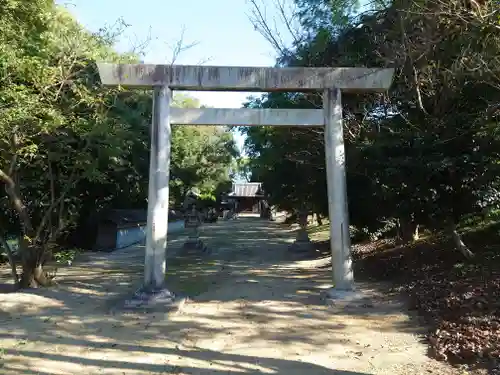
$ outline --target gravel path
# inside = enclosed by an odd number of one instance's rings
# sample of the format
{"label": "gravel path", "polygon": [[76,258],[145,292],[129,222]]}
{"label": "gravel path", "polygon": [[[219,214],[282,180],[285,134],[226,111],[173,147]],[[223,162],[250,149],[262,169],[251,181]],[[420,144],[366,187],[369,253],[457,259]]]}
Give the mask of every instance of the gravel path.
{"label": "gravel path", "polygon": [[[61,272],[61,282],[58,288],[33,292],[0,295],[0,374],[15,374],[190,374],[213,375],[237,373],[250,374],[334,374],[355,375],[378,374],[455,374],[454,369],[426,358],[426,344],[421,342],[417,321],[402,313],[403,306],[383,292],[383,288],[375,285],[359,285],[360,290],[371,300],[365,304],[338,304],[331,307],[320,298],[321,290],[329,286],[331,270],[316,267],[314,263],[293,261],[285,249],[295,235],[280,224],[242,217],[237,220],[208,225],[203,232],[205,241],[214,251],[209,259],[187,259],[174,261],[167,279],[174,289],[189,289],[194,298],[186,304],[180,312],[145,314],[135,313],[109,314],[109,301],[120,295],[132,292],[142,276],[142,249],[90,258]],[[170,237],[169,248],[180,248],[183,233]]]}

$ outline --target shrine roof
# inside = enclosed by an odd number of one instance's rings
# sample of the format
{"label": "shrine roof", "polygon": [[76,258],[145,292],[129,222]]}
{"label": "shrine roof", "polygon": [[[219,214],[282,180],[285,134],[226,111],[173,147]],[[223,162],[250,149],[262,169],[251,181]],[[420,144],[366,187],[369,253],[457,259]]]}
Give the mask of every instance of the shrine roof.
{"label": "shrine roof", "polygon": [[233,184],[232,191],[227,195],[230,197],[263,197],[264,195],[262,189],[262,183],[258,182],[251,182],[249,183],[237,183]]}

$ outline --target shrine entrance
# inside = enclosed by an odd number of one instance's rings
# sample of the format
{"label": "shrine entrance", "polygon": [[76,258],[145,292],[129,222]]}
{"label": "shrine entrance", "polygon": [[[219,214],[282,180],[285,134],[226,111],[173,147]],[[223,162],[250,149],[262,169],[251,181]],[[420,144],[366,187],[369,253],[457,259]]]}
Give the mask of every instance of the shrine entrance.
{"label": "shrine entrance", "polygon": [[[165,287],[167,230],[168,226],[169,177],[171,146],[171,125],[289,126],[310,127],[324,127],[327,183],[333,277],[333,286],[329,294],[353,290],[354,284],[350,246],[346,184],[341,92],[383,92],[389,88],[394,74],[394,69],[366,68],[285,68],[162,65],[138,64],[112,64],[100,63],[98,68],[103,85],[148,88],[153,88],[153,118],[151,130],[151,154],[149,183],[144,285],[136,294],[134,305],[143,305],[172,302],[176,297]],[[281,91],[294,92],[321,91],[323,95],[323,109],[231,109],[205,108],[187,109],[170,107],[173,90],[211,91],[241,91],[262,92]]]}

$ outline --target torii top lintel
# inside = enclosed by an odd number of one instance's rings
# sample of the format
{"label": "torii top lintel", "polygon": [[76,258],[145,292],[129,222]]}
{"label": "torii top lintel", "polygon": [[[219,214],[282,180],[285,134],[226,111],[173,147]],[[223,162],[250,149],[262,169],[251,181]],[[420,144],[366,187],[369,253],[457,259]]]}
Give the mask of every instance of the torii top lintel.
{"label": "torii top lintel", "polygon": [[263,92],[282,91],[316,91],[331,88],[338,88],[345,92],[382,92],[388,90],[391,84],[394,72],[394,68],[323,68],[295,67],[280,68],[262,67],[210,66],[175,65],[137,64],[117,64],[99,63],[98,68],[102,83],[108,86],[151,87],[166,85],[176,90],[211,91],[259,91]]}

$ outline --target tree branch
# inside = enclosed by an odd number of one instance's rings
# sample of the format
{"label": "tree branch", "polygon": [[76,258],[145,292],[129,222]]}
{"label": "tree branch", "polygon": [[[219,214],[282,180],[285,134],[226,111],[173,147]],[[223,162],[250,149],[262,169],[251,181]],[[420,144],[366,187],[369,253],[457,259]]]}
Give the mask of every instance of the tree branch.
{"label": "tree branch", "polygon": [[0,180],[6,185],[5,190],[10,199],[13,206],[20,218],[24,229],[25,234],[32,240],[34,233],[32,224],[26,208],[17,190],[14,180],[1,169],[0,170]]}

